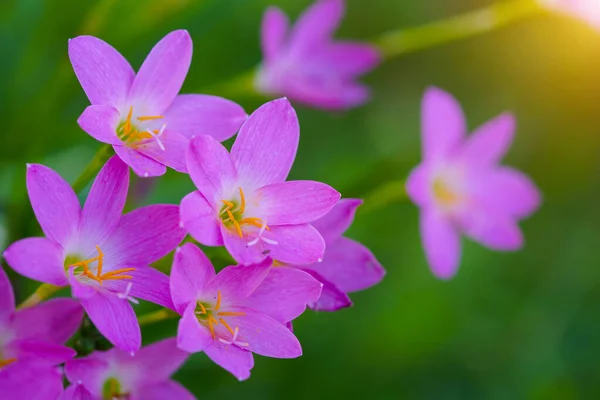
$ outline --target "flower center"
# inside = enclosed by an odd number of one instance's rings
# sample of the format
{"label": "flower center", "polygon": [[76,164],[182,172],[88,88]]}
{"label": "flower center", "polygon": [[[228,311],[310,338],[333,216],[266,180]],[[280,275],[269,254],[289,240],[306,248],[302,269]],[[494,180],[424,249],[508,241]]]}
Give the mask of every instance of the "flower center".
{"label": "flower center", "polygon": [[[149,130],[151,129],[141,130],[132,122],[133,116],[133,106],[130,106],[126,120],[118,125],[116,132],[119,139],[129,144],[144,142],[155,139],[163,151],[165,149],[159,138],[162,134],[166,126],[165,124],[161,129]],[[140,123],[162,119],[165,117],[163,116],[139,116],[134,119]]]}
{"label": "flower center", "polygon": [[81,258],[73,255],[68,256],[65,262],[65,270],[74,266],[74,274],[80,276],[84,276],[98,282],[101,286],[104,280],[113,280],[132,279],[132,275],[121,275],[128,272],[135,271],[135,268],[127,268],[119,269],[103,273],[103,261],[104,255],[99,246],[95,246],[99,256],[84,260],[75,262],[74,261]]}
{"label": "flower center", "polygon": [[105,381],[103,386],[102,393],[102,400],[127,400],[130,398],[129,393],[122,392],[122,386],[119,381],[115,378],[110,378]]}
{"label": "flower center", "polygon": [[461,200],[461,196],[441,178],[434,179],[434,181],[432,186],[433,194],[439,204],[446,207],[450,207],[455,205]]}
{"label": "flower center", "polygon": [[244,214],[246,207],[246,203],[244,193],[241,187],[239,187],[239,191],[240,197],[239,202],[234,200],[230,201],[226,200],[221,200],[224,204],[220,211],[219,215],[224,225],[228,228],[234,228],[240,238],[243,238],[242,225],[251,225],[263,229],[270,229],[263,222],[261,218],[251,217],[244,218],[243,214]]}
{"label": "flower center", "polygon": [[218,325],[222,325],[233,337],[232,341],[226,341],[225,339],[219,338],[220,341],[227,344],[235,344],[244,347],[249,345],[246,343],[237,341],[237,337],[240,329],[236,326],[234,330],[228,323],[225,318],[228,317],[234,317],[245,316],[245,312],[225,311],[221,311],[221,295],[220,291],[217,291],[217,300],[214,306],[198,300],[195,313],[199,322],[208,327],[213,339],[217,339],[217,334],[215,331]]}

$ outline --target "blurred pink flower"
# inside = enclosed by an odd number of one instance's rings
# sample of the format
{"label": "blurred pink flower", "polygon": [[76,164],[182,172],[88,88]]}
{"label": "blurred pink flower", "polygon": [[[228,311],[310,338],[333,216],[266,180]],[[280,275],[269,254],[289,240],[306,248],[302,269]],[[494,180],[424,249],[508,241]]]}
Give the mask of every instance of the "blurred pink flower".
{"label": "blurred pink flower", "polygon": [[555,10],[562,11],[581,19],[590,24],[595,28],[600,29],[600,1],[596,0],[540,0],[543,5]]}
{"label": "blurred pink flower", "polygon": [[380,55],[374,46],[364,43],[345,41],[334,41],[332,36],[344,13],[344,0],[318,0],[301,15],[294,27],[290,28],[286,15],[277,7],[270,7],[264,15],[261,34],[263,58],[263,62],[257,77],[257,86],[260,91],[274,95],[287,96],[292,99],[318,108],[338,110],[359,106],[368,100],[370,93],[369,88],[355,80],[377,66],[380,61]]}
{"label": "blurred pink flower", "polygon": [[518,220],[530,215],[540,206],[540,195],[538,190],[529,178],[515,169],[498,165],[511,144],[515,128],[515,120],[511,114],[503,114],[478,128],[470,137],[466,137],[465,119],[459,104],[451,95],[437,88],[429,88],[425,94],[422,107],[422,143],[423,162],[411,172],[407,182],[407,191],[411,200],[421,208],[421,235],[427,259],[435,276],[446,279],[452,277],[456,272],[459,264],[461,251],[460,238],[461,233],[494,250],[507,251],[520,249],[523,244],[523,236],[517,224]]}

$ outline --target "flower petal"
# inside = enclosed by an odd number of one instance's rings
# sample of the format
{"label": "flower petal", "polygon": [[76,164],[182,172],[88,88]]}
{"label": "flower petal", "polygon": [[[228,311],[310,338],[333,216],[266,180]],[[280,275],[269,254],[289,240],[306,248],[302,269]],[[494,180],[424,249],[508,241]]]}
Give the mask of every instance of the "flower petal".
{"label": "flower petal", "polygon": [[329,45],[326,50],[331,60],[333,66],[338,74],[345,77],[353,77],[361,75],[375,68],[381,61],[381,55],[377,49],[372,45],[366,43],[352,42],[339,42],[339,41]]}
{"label": "flower petal", "polygon": [[326,243],[331,243],[340,238],[343,234],[351,225],[353,223],[357,208],[363,204],[363,200],[359,199],[341,199],[326,215],[315,221],[312,224],[319,232],[323,237]]}
{"label": "flower petal", "polygon": [[52,366],[61,364],[77,355],[76,351],[63,345],[36,340],[17,339],[10,342],[3,350],[8,358],[16,357],[19,363],[23,362],[34,361],[37,363]]}
{"label": "flower petal", "polygon": [[69,386],[57,400],[96,400],[94,396],[81,384],[74,384]]}
{"label": "flower petal", "polygon": [[117,135],[116,131],[120,118],[120,114],[117,109],[110,105],[103,105],[99,104],[88,106],[77,120],[77,121],[82,130],[89,134],[89,135],[100,142],[115,145],[123,144]]}
{"label": "flower petal", "polygon": [[209,331],[199,323],[198,319],[195,313],[196,303],[194,302],[188,305],[179,322],[177,334],[177,347],[180,349],[189,353],[194,353],[203,351],[214,341]]}
{"label": "flower petal", "polygon": [[317,71],[303,70],[294,71],[295,73],[285,77],[284,85],[281,91],[291,98],[302,103],[327,110],[343,110],[359,106],[368,101],[371,95],[369,87],[357,82],[349,82],[340,80],[338,75],[333,75],[323,76],[321,70],[321,65]]}
{"label": "flower petal", "polygon": [[290,181],[286,182],[278,183],[268,185],[258,190],[257,195],[260,199],[261,217],[270,225],[291,225],[309,223],[318,219],[325,215],[337,204],[341,197],[340,193],[328,185],[319,182],[311,181]]}
{"label": "flower petal", "polygon": [[438,88],[430,87],[426,92],[423,98],[422,105],[422,152],[424,160],[435,160],[447,157],[453,152],[457,150],[466,132],[465,120],[459,103],[452,95]]}
{"label": "flower petal", "polygon": [[269,184],[282,182],[286,180],[295,158],[299,140],[299,122],[295,111],[287,99],[283,98],[266,103],[258,108],[246,121],[241,127],[231,151],[231,157],[236,167],[240,180],[245,183],[244,188],[250,190],[259,188]]}
{"label": "flower petal", "polygon": [[63,286],[68,284],[66,274],[64,268],[65,253],[61,246],[45,238],[26,238],[13,243],[10,247],[6,249],[3,255],[9,266],[22,275],[31,279],[59,286]]}
{"label": "flower petal", "polygon": [[151,344],[140,349],[135,356],[135,362],[144,373],[144,380],[151,382],[157,382],[166,380],[182,366],[188,357],[188,354],[177,347],[177,342],[176,338],[169,338]]}
{"label": "flower petal", "polygon": [[61,298],[46,301],[33,307],[25,308],[16,312],[14,317],[12,326],[16,335],[22,339],[36,340],[60,344],[65,343],[78,330],[83,318],[83,310],[79,302],[72,299]]}
{"label": "flower petal", "polygon": [[312,303],[308,304],[308,308],[309,308],[315,311],[325,311],[332,312],[344,308],[351,307],[353,303],[345,292],[336,287],[333,283],[328,281],[313,270],[303,268],[301,269],[310,274],[323,285],[321,294],[318,300]]}
{"label": "flower petal", "polygon": [[270,231],[273,238],[277,241],[277,245],[265,245],[270,251],[269,256],[273,259],[292,265],[304,265],[314,263],[322,259],[325,249],[325,243],[322,237],[314,227],[308,224],[301,225],[273,226]]}
{"label": "flower petal", "polygon": [[461,219],[461,223],[464,233],[476,241],[494,250],[503,251],[514,251],[520,249],[523,245],[524,240],[523,235],[513,217],[498,213],[493,210],[480,210],[478,211],[472,210],[469,215]]}
{"label": "flower petal", "polygon": [[197,400],[187,389],[177,382],[168,380],[167,381],[148,384],[141,387],[137,393],[136,393],[139,399],[148,400],[163,400],[167,399],[188,400]]}
{"label": "flower petal", "polygon": [[235,376],[240,381],[250,378],[250,371],[254,365],[254,361],[252,353],[249,351],[241,349],[235,346],[227,345],[217,341],[213,341],[211,345],[204,350],[207,356],[215,363]]}
{"label": "flower petal", "polygon": [[265,279],[241,305],[258,310],[268,315],[282,323],[286,323],[296,318],[304,312],[308,303],[316,302],[320,298],[322,284],[317,280],[307,273],[298,269],[286,267],[272,268]]}
{"label": "flower petal", "polygon": [[60,244],[66,248],[70,242],[74,240],[77,233],[81,209],[78,198],[68,183],[57,173],[48,167],[37,164],[27,164],[27,189],[32,206],[37,219],[46,237]]}
{"label": "flower petal", "polygon": [[159,138],[163,147],[159,145],[158,141],[152,140],[147,143],[136,146],[137,151],[161,164],[165,165],[179,172],[187,173],[187,168],[185,160],[185,155],[190,141],[185,137],[168,128]]}
{"label": "flower petal", "polygon": [[176,308],[179,313],[183,313],[190,302],[195,302],[206,285],[216,276],[214,268],[208,258],[198,247],[191,243],[186,243],[176,251],[171,271],[170,284],[172,298]]}
{"label": "flower petal", "polygon": [[448,279],[454,276],[458,268],[461,253],[460,236],[458,232],[451,222],[434,210],[426,209],[421,211],[421,219],[420,226],[423,245],[426,257],[433,273],[439,278],[444,279]]}
{"label": "flower petal", "polygon": [[[82,212],[80,235],[80,246],[83,248],[86,255],[93,250],[96,245],[103,243],[116,227],[120,219],[127,197],[129,182],[129,171],[127,165],[120,160],[117,156],[113,156],[99,172],[91,188]],[[82,240],[86,244],[81,244]]]}
{"label": "flower petal", "polygon": [[196,240],[200,243],[207,246],[223,246],[223,238],[221,234],[221,223],[217,217],[217,213],[202,195],[199,191],[194,191],[183,198],[180,207],[180,214],[181,222],[186,231]]}
{"label": "flower petal", "polygon": [[262,263],[244,266],[229,266],[220,271],[214,279],[205,289],[209,292],[215,292],[219,290],[223,296],[229,303],[236,303],[244,301],[247,297],[251,295],[267,276],[271,268],[272,260],[266,260]]}
{"label": "flower petal", "polygon": [[105,255],[104,263],[108,267],[123,264],[150,264],[162,258],[175,249],[184,237],[186,232],[179,226],[179,209],[178,205],[157,204],[140,208],[124,215],[115,230],[104,244],[102,249]]}
{"label": "flower petal", "polygon": [[221,225],[221,233],[225,247],[231,256],[240,264],[248,265],[262,262],[267,256],[269,249],[265,250],[265,244],[259,241],[256,246],[249,246],[249,242],[254,239],[247,238],[240,238],[237,233],[236,233]]}
{"label": "flower petal", "polygon": [[131,167],[135,174],[141,177],[150,177],[161,176],[166,173],[166,166],[148,157],[134,149],[126,146],[114,145],[113,148],[121,160]]}
{"label": "flower petal", "polygon": [[4,270],[4,268],[0,267],[0,323],[8,320],[15,310],[15,299],[11,283],[8,276]]}
{"label": "flower petal", "polygon": [[111,105],[118,106],[125,100],[135,76],[133,69],[127,61],[120,53],[107,43],[93,36],[79,36],[73,39],[69,40],[68,47],[69,58],[78,79],[91,103],[95,105]]}
{"label": "flower petal", "polygon": [[185,94],[177,96],[165,114],[165,119],[168,124],[168,129],[184,136],[190,139],[195,136],[200,135],[209,135],[221,142],[230,138],[236,133],[242,124],[247,119],[247,114],[241,106],[234,102],[221,97],[209,95],[189,94]]}
{"label": "flower petal", "polygon": [[426,207],[430,205],[432,197],[431,186],[430,169],[428,165],[421,164],[412,170],[405,184],[407,194],[411,201],[420,207]]}
{"label": "flower petal", "polygon": [[0,391],[4,400],[40,400],[55,399],[63,393],[63,380],[62,375],[59,369],[55,367],[37,363],[35,361],[24,363],[19,362],[4,368],[0,376]]}
{"label": "flower petal", "polygon": [[509,113],[505,113],[489,121],[478,128],[468,139],[461,150],[460,157],[473,168],[487,167],[499,163],[511,145],[516,127],[516,122],[514,116]]}
{"label": "flower petal", "polygon": [[266,62],[274,61],[276,59],[283,47],[288,33],[289,25],[288,19],[284,12],[277,7],[271,5],[264,14],[261,26],[261,43],[263,58]]}
{"label": "flower petal", "polygon": [[65,366],[65,375],[71,384],[77,384],[80,382],[85,389],[95,395],[102,393],[104,383],[110,376],[112,372],[109,363],[95,356],[106,354],[108,352],[100,352],[96,351],[90,356],[83,358],[79,358],[68,361]]}
{"label": "flower petal", "polygon": [[190,67],[193,49],[191,37],[186,30],[177,30],[168,34],[155,45],[140,68],[131,88],[129,95],[130,99],[141,103],[154,113],[162,113],[169,107],[181,88]]}
{"label": "flower petal", "polygon": [[114,292],[123,294],[127,293],[129,297],[137,298],[157,304],[175,311],[169,287],[169,277],[162,272],[154,268],[148,266],[140,265],[133,266],[129,265],[120,265],[119,268],[125,268],[134,267],[135,270],[127,273],[133,279],[121,280],[112,280],[104,283],[104,287]]}
{"label": "flower petal", "polygon": [[320,0],[312,4],[298,19],[292,31],[290,45],[294,54],[299,55],[318,47],[330,41],[333,34],[337,28],[343,16],[345,7],[343,0]]}

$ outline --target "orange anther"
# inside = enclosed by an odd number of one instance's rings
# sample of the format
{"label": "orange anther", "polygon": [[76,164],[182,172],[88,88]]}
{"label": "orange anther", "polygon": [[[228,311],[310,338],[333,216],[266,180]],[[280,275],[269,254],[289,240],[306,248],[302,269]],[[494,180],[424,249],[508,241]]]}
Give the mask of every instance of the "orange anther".
{"label": "orange anther", "polygon": [[221,299],[221,294],[219,290],[217,293],[217,301],[215,307],[215,311],[218,311],[220,307]]}
{"label": "orange anther", "polygon": [[231,316],[235,317],[240,316],[244,316],[246,315],[245,312],[229,312],[225,311],[227,312],[220,312],[216,315],[221,316]]}
{"label": "orange anther", "polygon": [[136,118],[140,121],[146,121],[153,120],[162,119],[165,117],[163,116],[141,116]]}
{"label": "orange anther", "polygon": [[229,326],[223,318],[218,319],[233,336],[235,333],[233,329]]}

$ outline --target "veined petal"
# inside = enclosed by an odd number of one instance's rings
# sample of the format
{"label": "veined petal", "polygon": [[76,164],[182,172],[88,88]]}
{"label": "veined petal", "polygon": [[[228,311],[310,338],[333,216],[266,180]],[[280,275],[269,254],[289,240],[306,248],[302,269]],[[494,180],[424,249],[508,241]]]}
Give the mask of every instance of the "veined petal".
{"label": "veined petal", "polygon": [[[171,297],[169,286],[169,277],[162,272],[154,268],[143,265],[136,265],[134,270],[126,273],[133,278],[125,280],[114,280],[108,281],[103,284],[105,288],[112,290],[114,292],[129,296],[135,299],[140,299],[151,302],[172,310],[175,310]],[[132,266],[121,265],[120,268],[127,268]]]}
{"label": "veined petal", "polygon": [[190,66],[193,48],[191,37],[186,30],[177,30],[168,34],[156,44],[147,57],[135,78],[129,94],[130,99],[144,104],[147,109],[155,113],[161,114],[167,109],[178,93],[182,86]]}
{"label": "veined petal", "polygon": [[80,382],[83,387],[94,395],[101,394],[105,381],[109,378],[112,371],[109,364],[106,361],[93,357],[99,353],[97,351],[90,356],[87,357],[74,359],[67,362],[65,366],[65,374],[71,384],[76,384]]}
{"label": "veined petal", "polygon": [[127,61],[120,53],[107,43],[93,36],[79,36],[73,39],[69,40],[68,47],[69,58],[78,79],[91,103],[95,105],[119,105],[125,100],[135,76],[133,69]]}
{"label": "veined petal", "polygon": [[361,75],[375,68],[381,62],[381,55],[374,46],[366,43],[352,42],[341,42],[337,41],[329,45],[325,51],[327,52],[337,73],[345,77],[353,77]]}
{"label": "veined petal", "polygon": [[285,181],[295,158],[299,140],[299,125],[296,113],[287,99],[283,98],[264,104],[251,114],[241,128],[231,151],[231,157],[237,170],[240,181],[245,183],[249,189],[257,189],[266,185]]}
{"label": "veined petal", "polygon": [[235,102],[219,97],[210,95],[188,94],[178,95],[165,113],[165,119],[168,123],[169,130],[176,132],[190,139],[195,136],[200,135],[209,135],[221,142],[230,138],[235,134],[246,119],[247,115],[243,108]]}
{"label": "veined petal", "polygon": [[59,286],[64,286],[68,284],[64,267],[65,253],[61,246],[52,241],[45,238],[26,238],[13,243],[3,254],[9,266],[22,275],[31,279]]}
{"label": "veined petal", "polygon": [[422,103],[422,152],[424,160],[435,160],[446,157],[457,150],[466,132],[465,120],[459,102],[451,95],[438,88],[430,87],[425,94]]}
{"label": "veined petal", "polygon": [[39,400],[56,399],[63,391],[63,379],[61,373],[57,367],[32,362],[19,362],[4,368],[0,377],[0,393],[2,393],[4,400]]}
{"label": "veined petal", "polygon": [[59,298],[46,301],[33,307],[25,308],[16,312],[14,317],[12,326],[16,335],[22,339],[43,341],[58,344],[63,344],[78,330],[83,318],[83,309],[77,300],[63,298]]}
{"label": "veined petal", "polygon": [[489,167],[500,162],[505,153],[507,152],[513,139],[516,126],[516,122],[514,116],[509,113],[505,113],[489,121],[480,127],[469,137],[461,151],[460,156],[464,162],[469,164],[473,168]]}
{"label": "veined petal", "polygon": [[245,298],[251,295],[267,276],[271,268],[272,260],[266,260],[261,263],[244,266],[229,266],[220,271],[214,279],[207,285],[206,291],[215,291],[220,290],[228,302],[235,303],[245,300]]}
{"label": "veined petal", "polygon": [[309,308],[315,311],[324,311],[331,312],[352,306],[353,304],[348,295],[343,291],[336,287],[333,283],[322,277],[315,271],[310,269],[302,268],[302,270],[311,275],[323,285],[322,287],[321,294],[318,300],[312,303],[308,304],[308,308]]}
{"label": "veined petal", "polygon": [[4,268],[0,267],[0,322],[6,321],[13,313],[15,310],[15,300],[13,291],[12,286],[7,274],[4,270]]}
{"label": "veined petal", "polygon": [[343,0],[319,0],[309,7],[298,19],[291,33],[290,45],[295,55],[300,55],[330,41],[333,34],[337,28],[343,16],[345,7]]}
{"label": "veined petal", "polygon": [[81,209],[79,201],[69,184],[57,173],[48,167],[37,164],[27,164],[27,188],[32,206],[37,219],[46,237],[66,247],[76,236],[79,223]]}
{"label": "veined petal", "polygon": [[322,259],[325,249],[325,243],[322,237],[314,227],[308,224],[294,225],[273,226],[270,231],[271,235],[277,243],[277,245],[266,245],[270,251],[269,256],[273,259],[292,265],[302,265],[311,264]]}
{"label": "veined petal", "polygon": [[183,313],[190,302],[195,302],[199,295],[210,281],[216,276],[214,268],[209,260],[206,256],[198,247],[191,243],[186,243],[176,251],[171,271],[170,284],[172,298],[176,308],[179,313]]}
{"label": "veined petal", "polygon": [[114,145],[113,148],[121,160],[131,167],[135,174],[141,177],[150,177],[161,176],[166,173],[166,166],[134,149],[126,146]]}
{"label": "veined petal", "polygon": [[438,278],[447,279],[453,277],[457,270],[459,265],[461,252],[460,237],[459,233],[452,223],[441,215],[436,210],[428,209],[421,210],[421,219],[420,226],[423,245],[426,257],[432,271]]}
{"label": "veined petal", "polygon": [[179,349],[189,353],[194,353],[204,351],[213,341],[212,336],[208,330],[200,324],[195,313],[196,303],[194,302],[189,304],[179,322],[177,336],[177,345]]}
{"label": "veined petal", "polygon": [[355,214],[359,206],[363,204],[363,200],[359,199],[341,199],[326,215],[315,221],[312,224],[319,232],[323,237],[326,243],[331,243],[340,238],[343,234],[351,225],[354,220]]}
{"label": "veined petal", "polygon": [[269,62],[275,60],[279,54],[285,42],[289,27],[289,22],[287,17],[284,12],[277,7],[271,5],[264,14],[261,27],[261,44],[264,61]]}
{"label": "veined petal", "polygon": [[135,362],[144,373],[144,379],[148,382],[157,382],[166,380],[181,367],[188,357],[188,354],[177,347],[177,342],[176,338],[168,338],[141,348],[135,355]]}
{"label": "veined petal", "polygon": [[309,223],[318,219],[325,215],[337,204],[341,197],[340,193],[328,185],[319,182],[311,181],[289,181],[287,182],[277,183],[265,186],[258,190],[258,195],[261,199],[260,204],[262,218],[270,225],[291,225]]}
{"label": "veined petal", "polygon": [[120,118],[120,113],[114,106],[98,104],[89,106],[86,108],[77,121],[82,130],[83,130],[95,139],[103,143],[118,145],[122,143],[121,139],[117,135],[116,131]]}
{"label": "veined petal", "polygon": [[148,384],[140,388],[138,393],[136,393],[139,399],[148,400],[163,400],[167,399],[186,400],[197,400],[187,389],[177,382],[169,380],[166,381]]}
{"label": "veined petal", "polygon": [[217,212],[207,201],[199,191],[194,191],[183,198],[180,207],[180,214],[181,222],[188,233],[196,240],[200,243],[207,246],[223,246],[223,238],[221,232],[221,223],[217,217]]}
{"label": "veined petal", "polygon": [[241,349],[235,346],[227,345],[217,341],[213,341],[211,345],[207,347],[204,351],[209,358],[215,363],[235,376],[240,381],[250,378],[250,371],[254,365],[254,361],[252,353],[249,351]]}
{"label": "veined petal", "polygon": [[147,143],[136,146],[137,151],[161,164],[165,165],[179,172],[187,173],[187,168],[185,160],[186,151],[189,145],[189,140],[182,135],[178,134],[175,130],[171,129],[171,124],[158,139],[161,141],[162,147],[157,140],[152,140]]}

